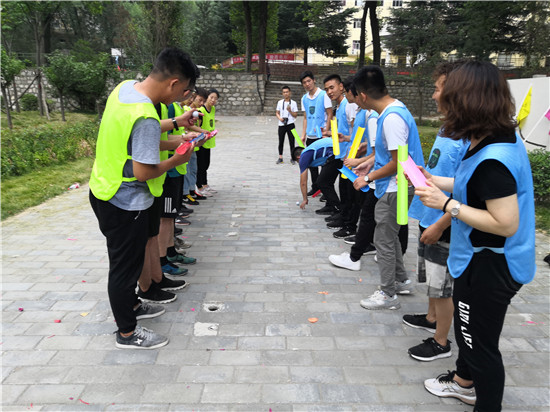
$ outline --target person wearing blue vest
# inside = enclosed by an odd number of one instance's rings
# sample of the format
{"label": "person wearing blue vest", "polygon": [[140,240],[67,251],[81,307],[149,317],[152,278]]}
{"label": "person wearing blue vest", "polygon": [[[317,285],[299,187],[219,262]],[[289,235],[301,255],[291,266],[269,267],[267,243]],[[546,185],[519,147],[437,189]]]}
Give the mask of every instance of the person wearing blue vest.
{"label": "person wearing blue vest", "polygon": [[[315,82],[315,78],[312,72],[308,70],[303,72],[300,76],[299,79],[306,92],[301,100],[301,109],[304,114],[303,118],[302,139],[306,146],[314,142],[321,137],[324,130],[328,130],[328,125],[332,117],[332,104],[325,91],[317,87]],[[317,192],[318,188],[316,183],[318,178],[319,172],[317,167],[312,167],[310,170],[312,181],[312,187],[308,194],[310,196]]]}
{"label": "person wearing blue vest", "polygon": [[[308,169],[311,167],[317,167],[325,165],[328,159],[333,158],[332,139],[322,138],[314,142],[305,148],[299,146],[295,147],[292,153],[293,160],[299,162],[300,174],[300,187],[303,198],[300,208],[304,209],[308,202],[307,184],[308,178]],[[332,187],[328,186],[323,190],[327,191],[331,191],[335,193],[322,192],[328,199],[332,199],[336,195],[333,182]]]}
{"label": "person wearing blue vest", "polygon": [[[447,263],[451,276],[455,279],[453,295],[455,336],[459,350],[456,370],[425,381],[424,387],[435,396],[457,398],[468,404],[475,404],[475,411],[500,411],[504,391],[505,373],[499,346],[499,340],[508,306],[523,284],[529,283],[535,276],[535,223],[533,181],[529,160],[523,142],[516,132],[515,110],[509,87],[502,73],[492,63],[472,61],[463,64],[449,74],[440,98],[441,109],[444,115],[442,128],[449,137],[469,140],[470,145],[453,178],[434,176],[424,170],[428,186],[417,188],[415,192],[425,206],[443,211],[452,215],[450,250]],[[451,197],[441,191],[453,192]]]}
{"label": "person wearing blue vest", "polygon": [[[336,195],[329,199],[325,196],[326,202],[325,206],[314,212],[321,215],[331,215],[337,213],[341,213],[342,201],[341,197],[339,198],[335,191],[330,190],[340,173],[338,169],[342,167],[345,154],[345,150],[341,150],[340,154],[329,158],[322,168],[317,181],[317,185],[322,192]],[[343,143],[349,141],[350,127],[346,115],[346,109],[348,102],[344,95],[343,85],[339,74],[328,75],[324,80],[324,86],[327,94],[336,107],[334,111],[338,126],[339,141]],[[326,138],[331,138],[331,130],[326,130],[324,134]],[[339,191],[342,192],[342,186],[339,182]]]}
{"label": "person wearing blue vest", "polygon": [[[421,343],[408,349],[408,353],[412,358],[422,361],[431,361],[452,356],[451,343],[448,339],[453,317],[454,308],[452,300],[453,279],[450,275],[446,262],[449,254],[451,215],[442,211],[429,208],[423,205],[419,198],[415,196],[409,209],[409,216],[419,221],[419,234],[417,261],[417,274],[419,282],[426,282],[429,301],[428,313],[420,314],[407,314],[403,316],[403,322],[410,327],[423,329],[433,333],[433,337],[426,339]],[[433,174],[449,177],[453,177],[469,145],[466,141],[445,137],[443,130],[440,130],[432,147],[427,164],[426,170]],[[455,63],[443,62],[437,66],[432,76],[435,81],[435,90],[432,97],[435,101],[439,110],[439,98],[448,74],[461,63]]]}
{"label": "person wearing blue vest", "polygon": [[166,160],[160,160],[160,143],[161,133],[177,125],[187,127],[193,125],[195,121],[190,112],[176,118],[160,120],[154,106],[158,103],[169,104],[176,100],[180,100],[191,91],[189,86],[194,84],[198,70],[188,54],[177,48],[166,48],[156,58],[152,71],[143,81],[127,81],[120,83],[109,96],[101,121],[96,148],[96,156],[90,179],[90,204],[98,220],[100,230],[106,238],[109,261],[108,290],[109,299],[118,330],[116,334],[116,346],[120,348],[153,349],[166,345],[169,339],[137,324],[137,320],[156,317],[165,312],[161,307],[140,303],[135,292],[136,284],[143,267],[150,223],[149,210],[153,204],[153,199],[162,193],[162,183],[156,179],[172,168],[188,161],[194,145],[183,155],[177,154]]}
{"label": "person wearing blue vest", "polygon": [[[374,233],[374,245],[376,249],[378,266],[380,273],[380,289],[368,298],[361,301],[361,306],[369,310],[384,309],[397,309],[401,306],[396,294],[411,294],[412,286],[404,266],[399,236],[400,226],[397,222],[397,184],[396,180],[397,164],[397,150],[399,145],[408,145],[409,154],[418,165],[424,166],[423,154],[417,128],[413,117],[403,103],[388,94],[382,70],[377,66],[365,66],[357,72],[354,82],[358,94],[356,101],[362,108],[374,110],[379,113],[375,146],[375,156],[356,168],[359,174],[353,185],[357,191],[371,182],[376,181],[375,195],[378,199],[375,208],[376,227]],[[373,170],[369,169],[374,164]]]}

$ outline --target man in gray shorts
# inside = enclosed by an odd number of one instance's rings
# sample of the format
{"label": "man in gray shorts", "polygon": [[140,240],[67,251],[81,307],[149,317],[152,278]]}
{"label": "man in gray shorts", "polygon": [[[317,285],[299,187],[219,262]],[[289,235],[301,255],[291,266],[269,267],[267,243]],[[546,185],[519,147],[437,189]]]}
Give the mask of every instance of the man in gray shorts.
{"label": "man in gray shorts", "polygon": [[[429,361],[452,356],[450,342],[447,338],[451,326],[454,309],[452,298],[453,280],[447,268],[447,259],[449,255],[450,230],[451,220],[450,213],[424,207],[416,195],[409,209],[409,216],[418,219],[420,232],[418,247],[417,271],[419,282],[426,281],[429,300],[428,314],[403,315],[403,322],[409,326],[424,329],[434,334],[433,338],[428,338],[418,345],[410,348],[408,352],[412,358],[422,361]],[[455,140],[442,136],[440,131],[434,143],[426,167],[428,171],[437,175],[453,177],[469,145],[461,140]],[[433,76],[435,83],[435,90],[432,97],[439,106],[439,96],[443,88],[446,77],[458,64],[442,63],[436,67]]]}

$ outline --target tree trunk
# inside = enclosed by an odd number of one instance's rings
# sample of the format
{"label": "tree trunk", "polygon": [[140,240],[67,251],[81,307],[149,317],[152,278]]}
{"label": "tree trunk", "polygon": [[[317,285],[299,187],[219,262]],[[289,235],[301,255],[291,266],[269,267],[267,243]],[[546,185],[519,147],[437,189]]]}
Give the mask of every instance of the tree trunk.
{"label": "tree trunk", "polygon": [[65,116],[64,103],[64,98],[62,93],[60,93],[60,99],[61,113],[62,121],[65,122],[66,122]]}
{"label": "tree trunk", "polygon": [[41,31],[39,20],[40,21],[37,17],[37,23],[34,29],[35,31],[36,53],[36,75],[38,82],[38,94],[37,96],[38,100],[39,112],[41,116],[44,116],[44,111],[42,95],[41,69],[40,71],[41,64],[42,36],[40,35]]}
{"label": "tree trunk", "polygon": [[379,21],[376,13],[377,1],[370,1],[368,2],[370,24],[371,28],[373,45],[373,64],[380,66],[381,58],[380,30],[379,25]]}
{"label": "tree trunk", "polygon": [[259,20],[258,25],[259,31],[258,35],[259,45],[259,67],[260,73],[267,75],[266,58],[266,52],[267,30],[268,8],[268,1],[261,1],[259,5]]}
{"label": "tree trunk", "polygon": [[305,45],[303,49],[304,51],[303,55],[304,53],[303,61],[305,66],[309,65],[308,64],[308,45]]}
{"label": "tree trunk", "polygon": [[14,78],[13,83],[13,91],[15,107],[17,113],[20,113],[21,110],[20,109],[19,99],[16,82]]}
{"label": "tree trunk", "polygon": [[42,76],[40,73],[40,76],[38,80],[38,85],[39,95],[41,96],[41,100],[43,112],[47,119],[50,120],[49,110],[47,106],[46,97],[46,93],[43,86],[42,80]]}
{"label": "tree trunk", "polygon": [[251,72],[252,54],[252,32],[251,11],[249,2],[245,0],[242,2],[243,6],[245,20],[246,42],[246,72]]}
{"label": "tree trunk", "polygon": [[359,56],[357,68],[358,70],[365,65],[365,54],[366,32],[366,19],[368,11],[369,10],[366,1],[363,7],[363,13],[361,19],[361,31],[360,35]]}
{"label": "tree trunk", "polygon": [[11,118],[10,106],[8,100],[5,86],[2,84],[1,88],[1,92],[3,97],[4,102],[6,111],[6,116],[8,124],[8,128],[13,129],[12,116]]}

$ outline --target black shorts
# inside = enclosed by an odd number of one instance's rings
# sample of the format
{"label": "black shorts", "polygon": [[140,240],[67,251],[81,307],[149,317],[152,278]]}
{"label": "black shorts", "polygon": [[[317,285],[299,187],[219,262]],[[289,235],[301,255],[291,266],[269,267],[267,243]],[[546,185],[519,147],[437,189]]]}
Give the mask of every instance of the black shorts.
{"label": "black shorts", "polygon": [[162,197],[155,197],[152,206],[148,210],[148,237],[154,237],[159,234],[160,220],[162,208]]}
{"label": "black shorts", "polygon": [[162,197],[163,201],[163,205],[161,217],[166,218],[176,218],[180,210],[183,199],[183,188],[184,176],[172,177],[167,176],[164,183]]}

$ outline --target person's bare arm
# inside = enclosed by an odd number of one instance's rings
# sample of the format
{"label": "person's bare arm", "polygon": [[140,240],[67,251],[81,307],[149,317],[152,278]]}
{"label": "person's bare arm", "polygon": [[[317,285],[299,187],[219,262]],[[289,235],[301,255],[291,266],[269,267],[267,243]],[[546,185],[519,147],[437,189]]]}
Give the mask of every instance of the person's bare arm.
{"label": "person's bare arm", "polygon": [[160,176],[164,173],[173,168],[189,161],[193,152],[194,144],[191,144],[187,152],[183,156],[176,153],[171,157],[157,164],[146,164],[138,162],[134,160],[132,162],[134,175],[138,181],[146,181]]}
{"label": "person's bare arm", "polygon": [[306,208],[304,207],[308,204],[307,191],[308,173],[308,169],[306,169],[300,176],[300,187],[303,199],[302,203],[300,205],[301,210]]}

